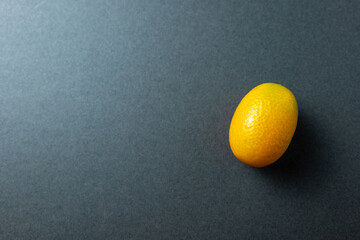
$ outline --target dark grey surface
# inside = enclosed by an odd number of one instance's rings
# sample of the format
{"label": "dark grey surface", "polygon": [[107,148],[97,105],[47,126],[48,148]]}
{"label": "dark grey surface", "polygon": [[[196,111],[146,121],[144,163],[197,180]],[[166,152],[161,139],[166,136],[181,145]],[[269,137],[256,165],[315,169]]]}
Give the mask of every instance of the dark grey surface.
{"label": "dark grey surface", "polygon": [[[0,239],[360,239],[360,219],[359,98],[360,16],[359,1],[273,1],[263,0],[227,1],[13,1],[0,1]],[[300,108],[298,127],[289,150],[275,165],[261,169],[249,168],[234,157],[228,145],[228,128],[235,108],[244,95],[255,86],[264,82],[277,82],[293,90]]]}

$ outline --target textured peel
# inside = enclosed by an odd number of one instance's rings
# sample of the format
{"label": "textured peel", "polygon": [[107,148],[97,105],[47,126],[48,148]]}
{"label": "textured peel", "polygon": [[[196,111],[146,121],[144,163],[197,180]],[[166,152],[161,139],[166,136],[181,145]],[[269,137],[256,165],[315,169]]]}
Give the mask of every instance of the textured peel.
{"label": "textured peel", "polygon": [[242,99],[235,112],[230,125],[229,134],[229,140],[232,151],[237,158],[246,164],[256,167],[264,167],[278,160],[284,153],[288,147],[294,134],[296,128],[298,117],[298,106],[295,97],[290,90],[280,84],[270,83],[264,83],[254,88]]}

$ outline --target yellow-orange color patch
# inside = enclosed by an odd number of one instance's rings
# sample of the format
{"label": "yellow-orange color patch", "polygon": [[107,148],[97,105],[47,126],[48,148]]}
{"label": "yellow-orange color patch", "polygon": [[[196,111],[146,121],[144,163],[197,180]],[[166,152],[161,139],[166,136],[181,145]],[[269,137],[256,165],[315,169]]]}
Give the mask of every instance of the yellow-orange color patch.
{"label": "yellow-orange color patch", "polygon": [[298,115],[298,106],[295,97],[290,90],[280,84],[270,83],[264,83],[254,88],[242,99],[235,112],[230,125],[229,134],[229,139],[231,150],[238,159],[246,164],[255,167],[263,167],[271,164],[278,160],[284,153],[288,147],[294,134],[297,125]]}

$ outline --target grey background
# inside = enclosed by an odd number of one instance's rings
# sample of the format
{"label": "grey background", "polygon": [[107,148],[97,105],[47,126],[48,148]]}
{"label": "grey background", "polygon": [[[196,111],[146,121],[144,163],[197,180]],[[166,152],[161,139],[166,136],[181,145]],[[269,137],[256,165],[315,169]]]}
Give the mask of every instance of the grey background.
{"label": "grey background", "polygon": [[[360,231],[359,92],[360,22],[359,1],[276,1],[262,0],[224,1],[54,1],[8,1],[0,1],[0,239],[360,239]],[[243,95],[262,82],[277,82],[291,89],[299,103],[299,124],[290,148],[276,164],[262,169],[249,168],[234,157],[228,145],[228,130],[232,115]]]}

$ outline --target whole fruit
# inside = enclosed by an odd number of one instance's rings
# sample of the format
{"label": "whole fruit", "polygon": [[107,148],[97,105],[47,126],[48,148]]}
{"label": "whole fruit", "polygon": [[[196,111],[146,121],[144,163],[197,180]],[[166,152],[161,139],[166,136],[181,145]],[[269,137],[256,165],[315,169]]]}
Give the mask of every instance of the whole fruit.
{"label": "whole fruit", "polygon": [[298,115],[298,107],[296,99],[290,90],[280,84],[270,83],[264,83],[254,88],[242,99],[235,112],[230,125],[229,134],[229,139],[231,150],[238,159],[244,163],[254,167],[263,167],[271,164],[278,160],[284,153],[288,147],[294,134],[297,125]]}

